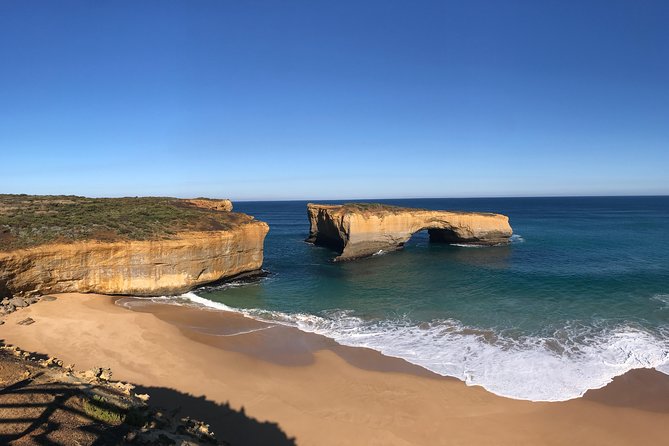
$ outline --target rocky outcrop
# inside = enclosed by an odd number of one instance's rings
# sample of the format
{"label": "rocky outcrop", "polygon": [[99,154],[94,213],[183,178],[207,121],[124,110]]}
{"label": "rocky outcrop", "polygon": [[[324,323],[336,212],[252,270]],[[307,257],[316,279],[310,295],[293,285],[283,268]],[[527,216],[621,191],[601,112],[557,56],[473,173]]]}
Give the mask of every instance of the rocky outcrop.
{"label": "rocky outcrop", "polygon": [[229,212],[233,210],[232,202],[228,199],[214,199],[199,198],[195,199],[189,199],[183,200],[186,202],[194,206],[199,208],[212,210],[217,211],[225,211]]}
{"label": "rocky outcrop", "polygon": [[183,293],[197,286],[260,269],[263,261],[263,243],[269,228],[266,223],[247,217],[244,221],[232,227],[220,230],[179,233],[169,239],[155,240],[137,240],[110,242],[92,241],[79,241],[71,243],[54,243],[0,253],[0,290],[7,294],[39,294],[71,292],[136,295],[159,295]]}
{"label": "rocky outcrop", "polygon": [[112,380],[112,369],[97,366],[87,370],[76,370],[74,364],[67,364],[55,357],[27,351],[0,342],[0,380],[5,388],[20,386],[20,391],[14,392],[3,400],[3,420],[0,437],[4,440],[27,439],[21,444],[34,444],[30,439],[48,434],[48,444],[65,444],[88,445],[106,444],[121,445],[230,445],[224,441],[219,442],[207,423],[183,416],[181,407],[169,407],[163,410],[150,403],[150,394],[142,393],[131,383]]}
{"label": "rocky outcrop", "polygon": [[482,245],[496,245],[508,243],[512,233],[507,216],[499,214],[475,212],[437,211],[371,204],[323,205],[319,204],[308,204],[307,209],[310,222],[310,234],[307,241],[332,248],[341,254],[334,260],[346,260],[369,256],[381,251],[385,252],[400,249],[410,238],[416,232],[427,229],[432,242],[458,243]]}

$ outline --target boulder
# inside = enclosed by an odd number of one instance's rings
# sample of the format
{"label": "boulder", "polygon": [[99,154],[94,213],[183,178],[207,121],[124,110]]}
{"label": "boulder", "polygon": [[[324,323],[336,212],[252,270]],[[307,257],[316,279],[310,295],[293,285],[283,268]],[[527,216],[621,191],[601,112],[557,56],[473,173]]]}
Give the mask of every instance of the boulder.
{"label": "boulder", "polygon": [[15,307],[25,307],[29,305],[29,303],[25,300],[22,298],[17,296],[10,299],[10,304],[14,306]]}

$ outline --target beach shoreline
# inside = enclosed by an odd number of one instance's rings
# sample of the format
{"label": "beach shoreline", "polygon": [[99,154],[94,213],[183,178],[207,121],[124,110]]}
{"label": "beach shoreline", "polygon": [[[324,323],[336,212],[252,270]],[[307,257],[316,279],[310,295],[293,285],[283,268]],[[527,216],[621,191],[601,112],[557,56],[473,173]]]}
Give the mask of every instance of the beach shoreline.
{"label": "beach shoreline", "polygon": [[[7,316],[0,330],[0,337],[7,344],[55,356],[80,368],[111,367],[115,378],[145,387],[174,389],[217,404],[226,404],[261,422],[277,423],[277,428],[301,445],[358,444],[414,445],[445,444],[628,444],[665,441],[669,416],[669,376],[653,370],[635,370],[617,378],[604,388],[587,392],[583,398],[557,403],[540,403],[508,399],[491,394],[481,387],[469,387],[457,379],[440,376],[400,359],[388,357],[370,349],[342,346],[328,338],[282,325],[253,320],[236,313],[176,306],[133,299],[89,294],[61,294],[55,301],[41,302]],[[214,432],[232,444],[248,444],[248,432],[230,430],[230,425],[205,413],[192,414],[211,424]],[[27,327],[16,322],[29,316],[36,321]]]}

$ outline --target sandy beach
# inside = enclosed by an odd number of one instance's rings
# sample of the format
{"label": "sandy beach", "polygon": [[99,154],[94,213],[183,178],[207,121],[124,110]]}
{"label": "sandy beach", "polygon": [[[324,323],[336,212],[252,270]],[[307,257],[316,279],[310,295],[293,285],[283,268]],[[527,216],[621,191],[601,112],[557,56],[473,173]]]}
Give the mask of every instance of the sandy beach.
{"label": "sandy beach", "polygon": [[[368,349],[344,347],[326,338],[288,327],[250,320],[238,314],[137,301],[133,299],[87,294],[60,294],[55,301],[41,302],[7,316],[0,330],[2,341],[36,352],[53,355],[80,368],[99,366],[112,367],[114,379],[131,382],[151,393],[153,404],[178,405],[190,415],[210,423],[216,435],[234,445],[261,444],[335,445],[344,444],[367,445],[536,445],[597,444],[606,445],[658,444],[665,442],[669,420],[669,376],[650,370],[637,370],[617,378],[603,389],[590,391],[582,398],[559,403],[537,403],[507,399],[492,394],[479,387],[469,387],[457,380],[438,376],[402,360],[387,357]],[[26,326],[16,323],[29,316],[36,322]]]}

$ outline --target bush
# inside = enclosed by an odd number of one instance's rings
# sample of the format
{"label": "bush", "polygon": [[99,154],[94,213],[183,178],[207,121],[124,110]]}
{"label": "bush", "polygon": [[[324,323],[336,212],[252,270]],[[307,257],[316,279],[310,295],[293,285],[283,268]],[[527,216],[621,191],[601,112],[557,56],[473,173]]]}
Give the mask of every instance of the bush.
{"label": "bush", "polygon": [[83,405],[84,411],[89,417],[98,421],[108,424],[121,424],[125,419],[126,415],[124,410],[108,402],[106,398],[96,395],[95,395],[90,399],[85,400]]}

